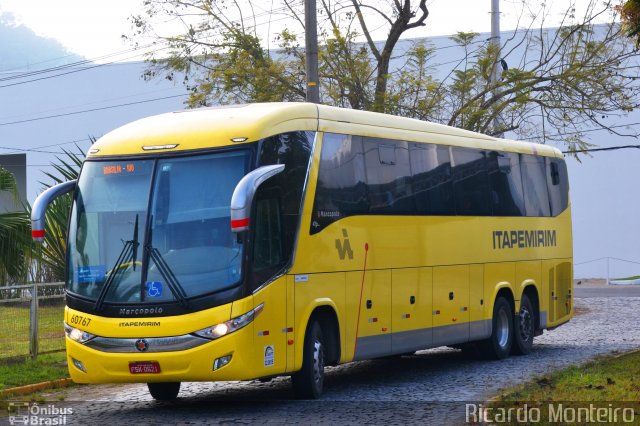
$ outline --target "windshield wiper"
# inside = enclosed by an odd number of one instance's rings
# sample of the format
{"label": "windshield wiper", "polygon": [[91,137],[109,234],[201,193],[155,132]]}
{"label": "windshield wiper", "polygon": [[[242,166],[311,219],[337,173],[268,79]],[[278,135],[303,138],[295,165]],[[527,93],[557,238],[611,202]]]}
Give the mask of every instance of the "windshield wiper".
{"label": "windshield wiper", "polygon": [[132,254],[132,265],[133,271],[135,271],[137,259],[138,239],[138,214],[136,214],[134,229],[132,248],[133,253]]}
{"label": "windshield wiper", "polygon": [[101,290],[94,306],[94,310],[99,311],[102,307],[106,296],[109,289],[115,280],[116,275],[121,273],[122,266],[129,257],[132,256],[134,271],[135,269],[135,264],[137,256],[137,249],[139,245],[138,238],[138,214],[136,214],[133,237],[132,240],[126,241],[110,273]]}
{"label": "windshield wiper", "polygon": [[171,268],[166,262],[157,248],[153,247],[151,243],[152,239],[152,229],[150,226],[148,233],[149,234],[148,239],[149,243],[145,247],[145,248],[156,265],[162,276],[166,281],[168,286],[178,302],[186,309],[190,306],[186,298],[186,293]]}

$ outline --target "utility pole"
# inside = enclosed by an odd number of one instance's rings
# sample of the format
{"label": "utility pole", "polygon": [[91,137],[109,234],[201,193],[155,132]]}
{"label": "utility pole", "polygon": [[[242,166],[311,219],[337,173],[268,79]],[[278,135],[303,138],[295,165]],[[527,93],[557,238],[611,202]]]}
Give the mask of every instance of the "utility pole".
{"label": "utility pole", "polygon": [[[490,42],[495,46],[497,51],[500,52],[501,47],[500,32],[500,19],[499,0],[491,0],[491,37]],[[500,70],[501,66],[500,61],[500,53],[497,53],[496,61],[493,66],[493,71],[491,77],[491,83],[496,84],[500,78]],[[494,128],[499,128],[499,117],[494,117]],[[497,137],[502,137],[502,134],[498,134]],[[494,95],[497,93],[494,90]]]}
{"label": "utility pole", "polygon": [[305,48],[306,60],[305,64],[307,84],[306,99],[308,102],[319,103],[318,61],[317,23],[316,8],[316,0],[305,0]]}

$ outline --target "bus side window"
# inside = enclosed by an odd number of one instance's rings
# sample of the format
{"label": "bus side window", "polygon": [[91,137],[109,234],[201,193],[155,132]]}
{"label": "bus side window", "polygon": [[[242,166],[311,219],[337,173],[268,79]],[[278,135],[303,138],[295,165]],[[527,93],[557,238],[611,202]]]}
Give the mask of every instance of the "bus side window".
{"label": "bus side window", "polygon": [[281,265],[284,260],[282,246],[282,233],[280,203],[278,197],[270,197],[268,198],[259,198],[256,202],[256,210],[254,226],[253,267],[257,271]]}
{"label": "bus side window", "polygon": [[453,170],[453,179],[456,215],[491,215],[490,196],[485,154],[482,150],[452,147],[454,165]]}
{"label": "bus side window", "polygon": [[515,153],[492,151],[488,153],[488,162],[489,180],[491,188],[491,197],[493,214],[497,216],[525,216],[524,194],[522,183],[520,163],[519,155]]}
{"label": "bus side window", "polygon": [[365,137],[363,141],[364,145],[367,189],[370,213],[375,214],[413,214],[415,210],[411,188],[411,172],[410,168],[408,142],[402,141]]}
{"label": "bus side window", "polygon": [[337,220],[350,216],[369,213],[364,156],[361,136],[325,133],[323,137],[322,148],[311,224],[310,235],[317,233]]}
{"label": "bus side window", "polygon": [[261,188],[263,190],[267,188],[277,188],[280,199],[282,235],[282,259],[291,259],[297,231],[297,225],[300,219],[303,190],[315,135],[313,132],[304,132],[300,131],[281,134],[269,137],[260,141],[258,152],[258,166],[277,164],[285,164],[285,171],[269,179]]}
{"label": "bus side window", "polygon": [[523,184],[525,196],[525,202],[526,216],[535,216],[539,217],[550,216],[551,214],[545,169],[545,162],[544,157],[522,154],[521,157],[521,167]]}
{"label": "bus side window", "polygon": [[566,209],[568,205],[568,176],[565,162],[560,159],[555,158],[545,157],[547,173],[547,186],[551,208],[551,215],[556,216]]}
{"label": "bus side window", "polygon": [[412,185],[417,213],[425,215],[454,215],[453,193],[449,147],[430,144],[410,143],[410,163],[412,175]]}

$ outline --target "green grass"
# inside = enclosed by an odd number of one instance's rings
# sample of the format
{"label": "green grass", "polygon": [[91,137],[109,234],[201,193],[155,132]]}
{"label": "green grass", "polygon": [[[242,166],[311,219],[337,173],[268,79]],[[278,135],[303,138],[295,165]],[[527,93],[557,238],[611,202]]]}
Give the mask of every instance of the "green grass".
{"label": "green grass", "polygon": [[[583,365],[569,367],[563,370],[538,377],[532,381],[504,391],[488,405],[495,408],[523,407],[523,405],[543,407],[541,411],[544,415],[546,408],[551,403],[563,404],[567,406],[584,407],[591,403],[604,407],[610,404],[632,407],[640,419],[640,360],[640,351],[625,354],[602,357]],[[517,424],[507,422],[504,424]]]}
{"label": "green grass", "polygon": [[69,377],[65,352],[59,352],[50,354],[40,355],[35,359],[27,358],[21,361],[0,364],[0,390],[5,389],[59,379]]}
{"label": "green grass", "polygon": [[[29,333],[30,313],[28,304],[17,305],[7,304],[0,304],[0,359],[29,355]],[[39,352],[46,352],[65,349],[63,324],[64,308],[61,304],[40,306],[38,310],[39,342]]]}
{"label": "green grass", "polygon": [[610,280],[618,280],[622,281],[627,280],[633,280],[640,279],[640,275],[638,275],[634,276],[621,278],[613,278]]}
{"label": "green grass", "polygon": [[640,351],[616,356],[601,357],[584,365],[572,366],[560,371],[539,377],[533,381],[509,390],[501,395],[499,400],[504,401],[524,400],[538,401],[640,401]]}

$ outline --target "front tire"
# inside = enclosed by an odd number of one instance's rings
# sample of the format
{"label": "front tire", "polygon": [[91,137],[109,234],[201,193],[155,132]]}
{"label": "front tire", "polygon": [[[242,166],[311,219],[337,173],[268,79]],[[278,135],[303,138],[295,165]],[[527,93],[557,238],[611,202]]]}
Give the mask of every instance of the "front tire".
{"label": "front tire", "polygon": [[181,383],[179,382],[163,382],[161,383],[147,383],[148,388],[151,395],[155,400],[166,401],[171,400],[175,400],[179,392]]}
{"label": "front tire", "polygon": [[520,304],[520,310],[518,314],[514,319],[515,323],[514,330],[514,343],[512,349],[512,353],[516,355],[526,355],[530,353],[532,349],[535,330],[536,314],[531,301],[527,295],[523,293]]}
{"label": "front tire", "polygon": [[492,324],[492,332],[491,337],[479,343],[480,354],[485,358],[497,360],[507,358],[511,350],[513,339],[513,313],[512,306],[506,298],[502,297],[498,297],[495,302],[493,311]]}
{"label": "front tire", "polygon": [[303,352],[303,362],[301,370],[292,375],[292,382],[295,393],[301,398],[306,399],[318,399],[322,393],[324,381],[325,353],[325,348],[322,329],[318,322],[314,321],[308,328],[305,337]]}

